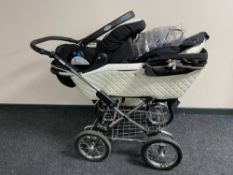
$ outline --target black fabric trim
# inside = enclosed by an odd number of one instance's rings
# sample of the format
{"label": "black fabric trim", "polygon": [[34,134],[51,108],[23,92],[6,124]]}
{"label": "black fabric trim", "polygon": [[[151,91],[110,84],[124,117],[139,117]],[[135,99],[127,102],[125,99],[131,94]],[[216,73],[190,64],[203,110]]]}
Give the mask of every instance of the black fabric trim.
{"label": "black fabric trim", "polygon": [[144,54],[135,60],[135,62],[145,62],[147,59],[155,57],[160,57],[166,55],[173,55],[178,54],[184,50],[194,46],[200,44],[206,39],[206,40],[209,39],[209,35],[205,32],[201,32],[197,34],[190,37],[185,40],[184,40],[182,44],[178,46],[172,46],[174,47],[168,46],[166,46],[161,48],[157,48],[150,51]]}
{"label": "black fabric trim", "polygon": [[[189,73],[195,70],[194,67],[203,67],[206,65],[208,57],[208,54],[206,50],[204,49],[200,52],[202,53],[194,54],[182,54],[170,55],[166,55],[159,57],[155,57],[147,59],[146,63],[144,67],[145,71],[145,74],[149,76],[166,76],[171,75],[184,74]],[[185,65],[186,66],[191,66],[189,67],[181,67],[177,66],[176,69],[172,69],[172,67],[170,67],[166,66],[169,64],[167,60],[170,60],[168,59],[173,59],[180,60],[181,64]]]}
{"label": "black fabric trim", "polygon": [[204,40],[208,40],[209,39],[209,35],[205,32],[201,32],[188,38],[184,40],[182,44],[180,46],[181,50],[183,50],[191,47],[202,43]]}
{"label": "black fabric trim", "polygon": [[127,40],[131,37],[133,38],[144,29],[146,25],[143,19],[142,21],[132,22],[134,23],[125,24],[121,26],[117,27],[117,28],[110,32],[110,34],[105,37],[99,44],[98,42],[98,49],[105,51],[113,51],[117,49]]}

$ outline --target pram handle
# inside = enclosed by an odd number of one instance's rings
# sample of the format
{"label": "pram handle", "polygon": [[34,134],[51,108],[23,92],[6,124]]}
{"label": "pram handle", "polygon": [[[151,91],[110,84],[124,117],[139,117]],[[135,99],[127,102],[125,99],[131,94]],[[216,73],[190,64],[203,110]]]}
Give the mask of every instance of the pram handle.
{"label": "pram handle", "polygon": [[48,36],[46,37],[45,37],[33,40],[30,44],[31,48],[35,51],[41,54],[43,54],[53,58],[57,60],[62,64],[68,68],[69,68],[72,73],[78,77],[90,87],[94,90],[96,91],[96,96],[100,99],[104,101],[105,103],[109,104],[109,106],[113,107],[116,105],[116,101],[114,100],[103,91],[99,90],[85,79],[80,73],[76,71],[75,67],[69,63],[65,60],[64,60],[60,57],[53,51],[49,51],[41,48],[36,45],[50,40],[58,40],[71,42],[75,43],[79,45],[80,43],[80,41],[79,40],[75,40],[71,38],[59,36]]}
{"label": "pram handle", "polygon": [[48,55],[46,56],[53,57],[54,53],[54,51],[49,51],[39,47],[36,45],[38,44],[49,41],[53,40],[57,40],[70,42],[78,44],[81,42],[78,40],[76,40],[71,38],[60,36],[49,36],[45,37],[33,40],[30,44],[30,47],[35,51],[41,54]]}
{"label": "pram handle", "polygon": [[130,11],[126,13],[114,20],[102,27],[100,29],[86,37],[81,40],[81,44],[84,46],[85,46],[89,43],[95,40],[102,35],[116,27],[126,21],[134,17],[135,17],[135,15],[133,11]]}

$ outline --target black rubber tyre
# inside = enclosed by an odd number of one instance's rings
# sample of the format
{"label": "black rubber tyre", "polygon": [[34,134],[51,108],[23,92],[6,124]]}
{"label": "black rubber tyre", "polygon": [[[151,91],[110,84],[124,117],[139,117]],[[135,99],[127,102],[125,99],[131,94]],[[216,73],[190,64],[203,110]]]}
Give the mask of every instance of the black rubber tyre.
{"label": "black rubber tyre", "polygon": [[[108,157],[110,155],[111,151],[111,144],[107,137],[102,134],[99,132],[92,130],[84,130],[77,135],[75,143],[75,147],[76,151],[80,154],[86,159],[90,161],[102,161]],[[103,155],[95,157],[91,157],[91,155],[87,155],[87,153],[81,147],[82,143],[83,145],[82,147],[84,147],[85,144],[83,144],[82,141],[85,137],[86,139],[91,138],[95,138],[96,143],[93,142],[94,140],[92,142],[92,143],[95,150],[95,146],[94,145],[96,145],[98,139],[99,145],[101,142],[102,146],[100,147],[104,148],[104,150]],[[86,145],[86,146],[85,150],[86,148],[89,152],[91,146]],[[100,153],[99,150],[98,152]],[[94,154],[94,151],[93,152]]]}
{"label": "black rubber tyre", "polygon": [[[160,135],[156,135],[158,136],[153,136],[148,139],[143,146],[141,152],[143,158],[146,164],[152,168],[160,170],[169,170],[175,167],[181,162],[182,158],[182,153],[180,145],[173,139],[169,137]],[[150,159],[148,155],[148,151],[153,144],[166,144],[172,146],[175,151],[177,155],[177,157],[175,161],[171,164],[167,166],[158,166],[155,164],[160,164],[158,163],[153,163],[151,159]]]}

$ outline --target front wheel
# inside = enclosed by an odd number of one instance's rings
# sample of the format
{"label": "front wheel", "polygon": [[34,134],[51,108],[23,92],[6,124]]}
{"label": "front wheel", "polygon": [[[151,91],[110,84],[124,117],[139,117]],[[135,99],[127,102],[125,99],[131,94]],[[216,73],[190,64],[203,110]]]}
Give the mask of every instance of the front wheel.
{"label": "front wheel", "polygon": [[147,165],[155,169],[163,170],[167,170],[171,169],[175,167],[181,162],[182,158],[182,152],[180,147],[178,143],[174,140],[168,137],[164,136],[154,136],[150,138],[149,138],[147,142],[143,145],[142,150],[142,155],[144,160]]}
{"label": "front wheel", "polygon": [[101,161],[107,158],[109,155],[111,151],[111,145],[107,137],[100,133],[96,131],[90,130],[85,130],[78,134],[75,144],[75,147],[77,151],[78,152],[86,159],[92,161]]}

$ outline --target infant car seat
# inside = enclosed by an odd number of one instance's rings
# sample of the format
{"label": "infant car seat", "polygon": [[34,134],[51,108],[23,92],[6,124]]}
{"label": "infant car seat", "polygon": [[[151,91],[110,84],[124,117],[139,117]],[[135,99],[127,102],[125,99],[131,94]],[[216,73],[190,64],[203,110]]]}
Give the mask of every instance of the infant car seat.
{"label": "infant car seat", "polygon": [[84,70],[88,68],[96,62],[100,63],[99,62],[100,59],[104,59],[106,63],[114,63],[129,62],[126,60],[130,59],[134,59],[136,56],[135,51],[132,44],[133,40],[136,36],[139,33],[145,28],[145,24],[144,20],[140,20],[135,22],[124,24],[114,29],[107,35],[102,39],[104,40],[98,40],[96,41],[97,45],[98,46],[94,48],[92,47],[85,47],[81,48],[78,46],[74,44],[65,44],[61,45],[56,48],[56,53],[61,57],[65,59],[69,62],[70,62],[73,57],[76,56],[76,51],[79,51],[80,55],[86,59],[90,64],[88,65],[80,65],[77,67],[81,70]]}
{"label": "infant car seat", "polygon": [[[114,29],[107,35],[101,40],[95,40],[97,47],[84,47],[80,48],[78,45],[72,44],[64,44],[57,47],[55,51],[57,55],[70,62],[72,58],[76,55],[76,52],[79,52],[81,56],[85,58],[90,64],[88,65],[79,65],[75,67],[80,71],[89,71],[97,68],[107,63],[121,63],[128,62],[129,59],[135,59],[137,55],[136,54],[133,46],[133,40],[137,35],[139,33],[144,29],[146,25],[144,20],[140,20],[130,23],[124,24]],[[53,60],[51,64],[51,72],[55,74],[61,83],[69,87],[75,87],[75,85],[69,76],[64,77],[64,76],[59,75],[59,72],[68,70],[68,69],[56,60]],[[61,69],[56,69],[59,67]]]}

